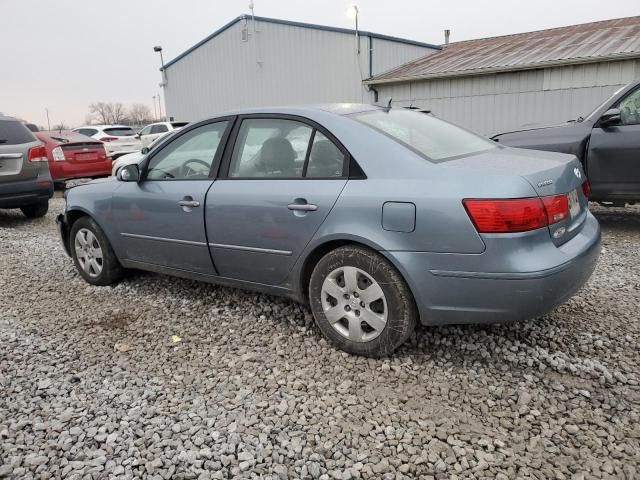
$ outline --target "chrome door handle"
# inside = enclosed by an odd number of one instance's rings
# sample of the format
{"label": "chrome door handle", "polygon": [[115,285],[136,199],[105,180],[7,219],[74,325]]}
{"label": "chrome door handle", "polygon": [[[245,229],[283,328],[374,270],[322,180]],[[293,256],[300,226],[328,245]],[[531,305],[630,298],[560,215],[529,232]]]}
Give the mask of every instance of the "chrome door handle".
{"label": "chrome door handle", "polygon": [[200,206],[200,202],[192,200],[182,200],[178,202],[179,205],[183,207],[198,207]]}
{"label": "chrome door handle", "polygon": [[317,205],[311,204],[301,204],[293,203],[288,205],[288,209],[294,211],[317,211],[318,208]]}

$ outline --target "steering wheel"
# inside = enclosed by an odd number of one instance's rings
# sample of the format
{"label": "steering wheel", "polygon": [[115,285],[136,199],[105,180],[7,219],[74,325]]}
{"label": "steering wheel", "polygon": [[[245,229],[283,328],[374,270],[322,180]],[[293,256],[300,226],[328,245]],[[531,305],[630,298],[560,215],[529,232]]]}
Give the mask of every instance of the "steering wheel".
{"label": "steering wheel", "polygon": [[187,178],[202,175],[203,173],[201,169],[195,169],[188,164],[193,164],[202,165],[206,169],[204,173],[207,177],[211,168],[210,164],[202,160],[193,158],[188,160],[182,165],[181,170],[181,178]]}
{"label": "steering wheel", "polygon": [[147,176],[147,178],[153,179],[157,179],[159,178],[155,177],[156,172],[160,172],[165,176],[161,178],[175,178],[175,176],[169,172],[165,170],[158,168],[152,168],[154,169],[148,171]]}

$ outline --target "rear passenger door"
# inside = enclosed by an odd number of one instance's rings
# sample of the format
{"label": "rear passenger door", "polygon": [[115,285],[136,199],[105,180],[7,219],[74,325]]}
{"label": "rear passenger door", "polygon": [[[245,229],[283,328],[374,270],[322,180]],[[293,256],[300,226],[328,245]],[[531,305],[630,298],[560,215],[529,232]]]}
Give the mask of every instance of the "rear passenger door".
{"label": "rear passenger door", "polygon": [[205,214],[207,234],[212,256],[219,274],[224,277],[263,284],[276,285],[283,282],[304,249],[329,213],[346,183],[348,172],[348,154],[330,133],[314,123],[296,116],[242,116],[235,126],[219,177],[208,192]]}

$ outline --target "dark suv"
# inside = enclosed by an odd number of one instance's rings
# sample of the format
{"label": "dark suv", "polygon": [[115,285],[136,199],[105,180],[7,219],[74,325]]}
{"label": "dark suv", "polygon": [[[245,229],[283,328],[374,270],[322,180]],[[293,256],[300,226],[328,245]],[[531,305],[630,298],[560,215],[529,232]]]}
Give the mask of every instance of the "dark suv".
{"label": "dark suv", "polygon": [[49,172],[46,148],[19,119],[0,115],[0,208],[20,208],[25,216],[32,218],[41,217],[47,213],[49,199],[53,194],[53,183]]}

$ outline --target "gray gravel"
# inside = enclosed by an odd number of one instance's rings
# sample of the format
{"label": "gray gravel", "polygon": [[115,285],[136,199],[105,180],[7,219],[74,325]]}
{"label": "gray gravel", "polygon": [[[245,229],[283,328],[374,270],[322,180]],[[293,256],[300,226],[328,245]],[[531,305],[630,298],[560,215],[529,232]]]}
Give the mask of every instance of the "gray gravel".
{"label": "gray gravel", "polygon": [[603,255],[593,279],[577,296],[542,319],[513,325],[422,328],[391,359],[375,360],[349,356],[333,349],[322,339],[307,309],[286,300],[136,271],[118,286],[97,288],[83,282],[59,245],[53,221],[63,202],[55,198],[47,218],[29,222],[16,211],[0,211],[0,478],[99,478],[200,479],[219,478],[426,478],[558,478],[640,478],[640,375],[638,350],[640,314],[640,210],[597,210],[604,232]]}

